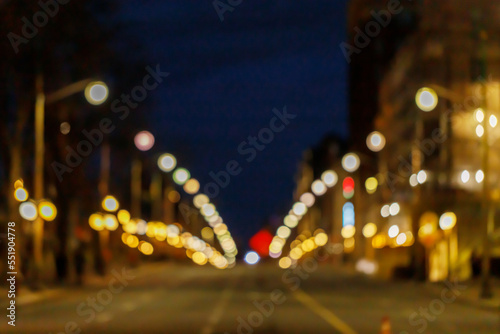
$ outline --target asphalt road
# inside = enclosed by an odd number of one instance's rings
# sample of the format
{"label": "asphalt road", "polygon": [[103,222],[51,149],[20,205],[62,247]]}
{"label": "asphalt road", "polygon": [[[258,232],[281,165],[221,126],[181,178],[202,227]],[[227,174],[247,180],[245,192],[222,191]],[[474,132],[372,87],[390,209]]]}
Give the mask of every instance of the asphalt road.
{"label": "asphalt road", "polygon": [[56,290],[42,298],[19,303],[17,310],[16,328],[8,326],[4,316],[0,326],[0,333],[93,333],[196,333],[206,334],[229,333],[285,333],[289,334],[330,333],[380,333],[382,317],[389,317],[393,333],[399,334],[422,333],[449,333],[464,334],[500,332],[499,312],[492,310],[482,309],[453,298],[467,289],[465,285],[443,286],[433,290],[411,282],[382,282],[336,269],[328,265],[317,266],[312,262],[298,270],[285,272],[272,265],[247,266],[242,264],[233,269],[221,271],[205,266],[170,264],[150,264],[137,269],[120,269],[104,279],[92,282],[83,288],[68,288]]}

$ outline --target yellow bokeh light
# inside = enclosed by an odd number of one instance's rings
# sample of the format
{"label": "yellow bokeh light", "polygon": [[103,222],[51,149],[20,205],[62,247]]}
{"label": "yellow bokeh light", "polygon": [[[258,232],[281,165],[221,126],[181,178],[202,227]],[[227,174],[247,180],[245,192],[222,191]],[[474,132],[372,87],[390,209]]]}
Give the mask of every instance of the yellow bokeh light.
{"label": "yellow bokeh light", "polygon": [[295,228],[298,224],[299,221],[297,217],[293,215],[287,215],[284,219],[284,223],[287,227],[291,228]]}
{"label": "yellow bokeh light", "polygon": [[123,234],[122,232],[121,239],[124,244],[127,244],[128,236],[129,238],[130,234],[125,232]]}
{"label": "yellow bokeh light", "polygon": [[57,210],[54,204],[48,201],[44,200],[42,200],[38,205],[39,214],[41,218],[47,221],[52,221],[56,218],[57,214]]}
{"label": "yellow bokeh light", "polygon": [[346,225],[348,226],[344,226],[341,231],[341,235],[346,239],[351,238],[355,235],[356,229],[355,227],[351,225]]}
{"label": "yellow bokeh light", "polygon": [[192,195],[196,194],[199,190],[200,188],[200,184],[196,179],[192,178],[191,178],[184,184],[183,188],[185,192],[191,195]]}
{"label": "yellow bokeh light", "polygon": [[455,213],[451,212],[446,212],[440,217],[439,221],[439,225],[442,230],[450,230],[456,225],[457,219]]}
{"label": "yellow bokeh light", "polygon": [[289,228],[285,226],[280,226],[277,231],[276,234],[278,236],[284,239],[286,239],[290,236],[291,232],[290,228]]}
{"label": "yellow bokeh light", "polygon": [[362,232],[363,234],[366,238],[370,238],[374,236],[377,232],[377,226],[373,223],[367,223],[363,228]]}
{"label": "yellow bokeh light", "polygon": [[310,252],[316,248],[316,245],[313,240],[309,239],[308,239],[303,242],[301,247],[304,252],[305,253]]}
{"label": "yellow bokeh light", "polygon": [[292,264],[292,260],[288,257],[284,257],[280,259],[279,264],[280,268],[284,269],[288,269],[291,265]]}
{"label": "yellow bokeh light", "polygon": [[192,256],[192,258],[193,262],[199,265],[205,265],[208,261],[208,260],[205,254],[201,252],[195,252]]}
{"label": "yellow bokeh light", "polygon": [[209,203],[208,204],[204,204],[201,208],[201,212],[203,216],[208,217],[212,216],[215,214],[216,210],[214,205]]}
{"label": "yellow bokeh light", "polygon": [[210,201],[208,196],[204,194],[197,194],[193,199],[193,204],[194,204],[196,208],[201,209],[203,205],[208,204]]}
{"label": "yellow bokeh light", "polygon": [[386,246],[386,238],[384,235],[380,234],[373,237],[372,242],[372,246],[377,249],[380,249]]}
{"label": "yellow bokeh light", "polygon": [[143,253],[145,255],[150,255],[152,254],[154,250],[153,246],[149,242],[141,241],[138,247],[139,251]]}
{"label": "yellow bokeh light", "polygon": [[355,239],[353,238],[348,238],[344,240],[344,251],[347,253],[352,252],[354,250],[355,244]]}
{"label": "yellow bokeh light", "polygon": [[15,181],[14,184],[14,189],[15,189],[19,188],[24,187],[24,183],[22,179],[19,179]]}
{"label": "yellow bokeh light", "polygon": [[120,210],[117,215],[118,221],[122,224],[127,224],[130,220],[131,217],[129,212],[126,210]]}
{"label": "yellow bokeh light", "polygon": [[105,102],[108,96],[109,92],[109,90],[107,86],[104,82],[100,81],[93,81],[95,82],[90,82],[86,87],[84,93],[87,100],[90,104],[95,105],[99,105]]}
{"label": "yellow bokeh light", "polygon": [[204,227],[201,232],[202,238],[205,240],[209,240],[213,239],[214,235],[212,228],[208,227]]}
{"label": "yellow bokeh light", "polygon": [[134,248],[138,247],[139,243],[139,239],[134,235],[129,235],[127,238],[126,242],[129,247]]}
{"label": "yellow bokeh light", "polygon": [[368,194],[372,194],[375,193],[378,187],[378,181],[375,177],[371,177],[367,179],[365,183],[365,187]]}
{"label": "yellow bokeh light", "polygon": [[102,204],[103,209],[109,212],[113,212],[119,209],[119,204],[116,198],[110,195],[108,195],[103,199]]}
{"label": "yellow bokeh light", "polygon": [[112,214],[108,214],[104,215],[104,224],[105,228],[111,231],[115,231],[118,228],[119,224],[117,218]]}
{"label": "yellow bokeh light", "polygon": [[102,215],[98,213],[93,213],[95,214],[90,215],[89,220],[89,224],[91,228],[97,231],[101,231],[105,228]]}
{"label": "yellow bokeh light", "polygon": [[180,201],[181,197],[181,196],[178,191],[173,190],[169,192],[167,196],[169,201],[172,203],[176,203]]}
{"label": "yellow bokeh light", "polygon": [[318,233],[315,237],[315,242],[317,246],[323,246],[327,244],[328,240],[328,235],[326,233],[320,232],[322,233]]}
{"label": "yellow bokeh light", "polygon": [[303,252],[301,248],[295,248],[290,251],[290,255],[289,255],[291,259],[297,260],[301,258],[303,254]]}
{"label": "yellow bokeh light", "polygon": [[18,187],[14,192],[14,196],[17,201],[22,202],[26,201],[28,199],[29,195],[27,190],[22,187]]}

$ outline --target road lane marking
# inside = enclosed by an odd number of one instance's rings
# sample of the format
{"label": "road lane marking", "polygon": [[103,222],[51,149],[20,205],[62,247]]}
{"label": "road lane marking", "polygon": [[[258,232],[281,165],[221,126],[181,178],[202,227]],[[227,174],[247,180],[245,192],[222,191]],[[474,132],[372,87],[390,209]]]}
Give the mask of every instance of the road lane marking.
{"label": "road lane marking", "polygon": [[293,292],[294,297],[304,305],[322,318],[327,322],[334,328],[338,330],[343,334],[358,334],[350,327],[333,313],[329,310],[320,304],[313,298],[300,289],[296,290],[298,291]]}
{"label": "road lane marking", "polygon": [[201,334],[212,334],[216,325],[218,324],[224,313],[224,311],[228,303],[234,292],[232,287],[228,287],[222,292],[222,296],[218,303],[216,307],[208,319],[207,325],[202,329]]}

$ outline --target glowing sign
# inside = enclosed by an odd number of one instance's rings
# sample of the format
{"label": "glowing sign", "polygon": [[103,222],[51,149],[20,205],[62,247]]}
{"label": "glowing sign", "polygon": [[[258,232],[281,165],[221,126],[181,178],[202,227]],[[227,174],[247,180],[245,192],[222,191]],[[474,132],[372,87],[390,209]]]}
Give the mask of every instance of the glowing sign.
{"label": "glowing sign", "polygon": [[354,226],[355,224],[355,220],[354,205],[350,202],[346,202],[343,207],[343,226]]}

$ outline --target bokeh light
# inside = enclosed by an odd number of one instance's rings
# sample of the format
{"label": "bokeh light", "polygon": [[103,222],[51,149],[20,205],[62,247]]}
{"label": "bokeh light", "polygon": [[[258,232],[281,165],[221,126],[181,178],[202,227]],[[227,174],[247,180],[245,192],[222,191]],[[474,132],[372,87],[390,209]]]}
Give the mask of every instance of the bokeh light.
{"label": "bokeh light", "polygon": [[422,111],[429,112],[433,110],[434,110],[438,103],[438,97],[436,93],[433,89],[425,87],[418,90],[415,99],[417,105]]}
{"label": "bokeh light", "polygon": [[37,206],[31,201],[26,201],[22,203],[21,203],[19,207],[19,212],[22,218],[27,220],[29,221],[33,221],[38,217],[38,213]]}
{"label": "bokeh light", "polygon": [[367,146],[370,150],[374,152],[378,152],[382,150],[385,147],[386,141],[385,137],[379,132],[378,131],[374,131],[368,135],[366,142]]}
{"label": "bokeh light", "polygon": [[107,86],[104,82],[100,81],[93,81],[95,82],[91,82],[86,86],[84,94],[86,98],[89,103],[95,105],[99,105],[105,102],[108,96],[109,92],[109,90]]}
{"label": "bokeh light", "polygon": [[176,166],[177,165],[177,161],[175,157],[171,154],[167,153],[161,155],[158,159],[158,166],[161,170],[165,172],[169,172],[173,170]]}
{"label": "bokeh light", "polygon": [[151,149],[154,146],[155,140],[154,136],[148,131],[142,131],[138,133],[137,133],[134,139],[135,146],[141,151],[147,151]]}
{"label": "bokeh light", "polygon": [[40,217],[45,220],[48,221],[52,221],[56,218],[57,214],[57,210],[55,205],[51,202],[46,200],[42,200],[38,205],[38,209]]}
{"label": "bokeh light", "polygon": [[192,178],[191,178],[184,184],[183,188],[185,192],[191,195],[192,195],[196,194],[199,190],[200,188],[200,184],[196,179]]}
{"label": "bokeh light", "polygon": [[245,262],[248,264],[253,265],[259,262],[260,258],[260,257],[256,252],[252,251],[249,251],[245,256]]}
{"label": "bokeh light", "polygon": [[17,201],[22,202],[26,201],[29,197],[29,194],[27,190],[22,187],[18,187],[14,192],[14,196]]}
{"label": "bokeh light", "polygon": [[360,165],[360,160],[357,154],[353,153],[349,153],[344,156],[342,160],[342,165],[344,169],[348,172],[353,172],[357,171]]}
{"label": "bokeh light", "polygon": [[174,171],[173,175],[173,179],[176,184],[180,185],[184,185],[189,179],[190,178],[190,174],[188,170],[184,168],[178,168]]}
{"label": "bokeh light", "polygon": [[327,170],[321,175],[321,179],[327,187],[331,187],[335,186],[338,181],[338,176],[336,172],[332,170]]}

